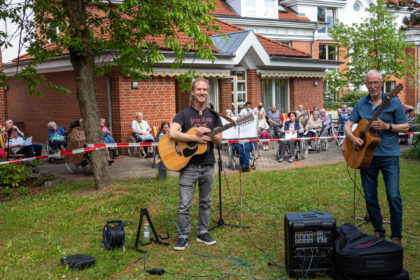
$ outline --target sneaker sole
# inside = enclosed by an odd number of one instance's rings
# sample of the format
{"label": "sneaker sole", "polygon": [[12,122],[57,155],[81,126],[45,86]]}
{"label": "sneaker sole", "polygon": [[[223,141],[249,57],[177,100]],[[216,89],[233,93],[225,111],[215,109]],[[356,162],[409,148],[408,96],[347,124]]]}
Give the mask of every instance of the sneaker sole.
{"label": "sneaker sole", "polygon": [[207,241],[202,240],[199,238],[197,238],[197,242],[206,244],[207,245],[212,245],[216,244],[216,241],[215,240],[210,242],[205,242]]}
{"label": "sneaker sole", "polygon": [[174,247],[174,250],[178,251],[182,251],[185,250],[185,246],[183,247]]}

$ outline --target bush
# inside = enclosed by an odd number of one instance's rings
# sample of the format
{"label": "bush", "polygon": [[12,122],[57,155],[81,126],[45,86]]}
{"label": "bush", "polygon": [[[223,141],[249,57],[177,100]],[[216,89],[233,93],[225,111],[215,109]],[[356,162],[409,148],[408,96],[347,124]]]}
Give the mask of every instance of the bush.
{"label": "bush", "polygon": [[339,108],[341,109],[342,108],[342,104],[338,102],[335,102],[330,108],[330,109],[335,110]]}
{"label": "bush", "polygon": [[5,187],[13,187],[11,188],[23,186],[22,185],[27,181],[29,175],[29,171],[27,170],[26,169],[24,165],[20,164],[7,164],[5,165],[0,165],[0,187],[4,188]]}
{"label": "bush", "polygon": [[343,102],[347,102],[349,103],[349,107],[354,107],[358,100],[367,95],[368,93],[369,92],[357,90],[353,90],[348,93],[342,96],[341,96],[339,100]]}
{"label": "bush", "polygon": [[[402,153],[402,156],[406,158],[415,159],[420,159],[420,135],[414,135],[414,142],[412,148]],[[417,118],[416,124],[420,124],[420,118]]]}

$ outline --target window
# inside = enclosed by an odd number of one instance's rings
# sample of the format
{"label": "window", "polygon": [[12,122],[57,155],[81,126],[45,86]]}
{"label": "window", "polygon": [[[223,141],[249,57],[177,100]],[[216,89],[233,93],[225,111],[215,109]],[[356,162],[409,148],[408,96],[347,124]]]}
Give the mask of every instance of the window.
{"label": "window", "polygon": [[385,92],[391,92],[392,90],[393,88],[394,90],[395,85],[395,81],[390,81],[386,82],[383,82],[382,90]]}
{"label": "window", "polygon": [[[232,71],[232,75],[235,77],[232,80],[232,111],[236,113],[234,114],[239,114],[240,109],[242,109],[247,101],[246,79],[246,73],[244,72],[237,72],[233,73]],[[235,96],[237,99],[236,106],[235,104]],[[235,94],[235,90],[236,88],[236,92]]]}
{"label": "window", "polygon": [[289,110],[289,102],[288,83],[288,79],[263,79],[261,88],[262,94],[261,93],[262,98],[262,102],[264,107],[267,113],[271,109],[272,105],[276,105],[277,109],[282,113],[287,113]]}
{"label": "window", "polygon": [[275,2],[272,0],[264,0],[264,17],[272,18],[276,18],[275,7]]}
{"label": "window", "polygon": [[243,16],[253,16],[255,13],[255,0],[245,0],[244,7],[244,11]]}
{"label": "window", "polygon": [[334,25],[335,21],[335,9],[331,8],[318,7],[318,16],[317,18],[318,22],[325,23],[327,23],[327,26],[318,30],[319,33],[326,33],[328,29],[329,28],[330,28]]}
{"label": "window", "polygon": [[337,47],[336,45],[320,44],[319,47],[319,59],[328,60],[337,60]]}
{"label": "window", "polygon": [[360,12],[361,7],[361,3],[357,1],[356,1],[353,6],[354,11],[358,12],[359,10]]}

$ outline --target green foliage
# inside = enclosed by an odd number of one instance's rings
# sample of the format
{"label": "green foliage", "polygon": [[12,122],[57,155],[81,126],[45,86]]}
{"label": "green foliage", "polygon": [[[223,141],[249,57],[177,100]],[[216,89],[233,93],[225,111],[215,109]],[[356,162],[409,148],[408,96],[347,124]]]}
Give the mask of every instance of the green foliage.
{"label": "green foliage", "polygon": [[409,73],[415,73],[417,69],[415,62],[415,57],[410,53],[406,53],[407,49],[415,46],[405,42],[405,31],[396,29],[395,16],[387,10],[383,0],[378,0],[377,4],[373,3],[366,9],[368,16],[363,22],[349,26],[339,23],[329,30],[329,34],[333,40],[340,43],[340,55],[349,61],[344,69],[339,74],[349,83],[356,86],[364,84],[365,75],[370,69],[375,69],[385,74],[384,80],[386,81],[387,76],[394,76],[397,78],[401,78]]}
{"label": "green foliage", "polygon": [[11,187],[13,188],[22,186],[27,180],[29,175],[29,171],[26,169],[24,165],[20,164],[8,164],[4,165],[0,165],[0,187]]}
{"label": "green foliage", "polygon": [[[0,20],[7,19],[14,21],[16,25],[20,26],[23,36],[22,43],[28,46],[27,52],[35,58],[20,72],[16,76],[28,83],[30,94],[41,95],[40,86],[44,86],[69,95],[69,90],[47,81],[44,75],[38,74],[36,66],[51,58],[64,55],[69,51],[71,55],[93,58],[97,57],[101,58],[95,69],[95,75],[101,76],[113,69],[119,71],[127,76],[138,80],[147,77],[147,74],[152,73],[154,65],[164,60],[168,54],[165,50],[173,51],[170,55],[173,59],[172,68],[179,68],[188,53],[193,58],[215,60],[211,48],[213,44],[207,32],[218,29],[211,14],[215,7],[215,0],[163,0],[145,1],[127,0],[115,5],[110,2],[98,0],[82,1],[82,6],[95,6],[95,9],[87,8],[81,11],[74,8],[73,3],[66,1],[40,0],[8,4],[0,1]],[[0,48],[10,48],[9,36],[12,34],[0,33]],[[191,80],[195,73],[192,72],[185,74],[183,80]],[[187,40],[178,40],[181,33],[187,36]],[[81,18],[85,20],[79,25],[74,24]],[[164,43],[163,51],[158,44]],[[24,16],[33,12],[33,17]]]}
{"label": "green foliage", "polygon": [[368,94],[369,93],[365,91],[355,90],[351,90],[350,92],[345,94],[340,97],[339,101],[346,102],[348,102],[350,107],[354,107],[354,106],[357,102],[360,99]]}
{"label": "green foliage", "polygon": [[6,195],[11,195],[13,193],[13,189],[7,186],[7,187],[4,188],[3,193]]}
{"label": "green foliage", "polygon": [[328,73],[325,79],[327,82],[327,87],[325,92],[324,93],[324,101],[329,102],[333,101],[337,101],[340,93],[347,85],[347,81],[342,77],[338,71],[334,70],[326,72]]}
{"label": "green foliage", "polygon": [[342,108],[342,104],[340,102],[336,102],[328,109],[332,109],[335,110],[339,108]]}
{"label": "green foliage", "polygon": [[25,187],[23,186],[18,189],[18,193],[23,196],[23,195],[27,195],[28,191],[29,190]]}
{"label": "green foliage", "polygon": [[[402,153],[403,157],[411,159],[420,159],[420,135],[413,135],[414,139],[414,141],[413,145],[409,150],[405,151]],[[416,124],[419,125],[420,125],[420,118],[417,117]]]}

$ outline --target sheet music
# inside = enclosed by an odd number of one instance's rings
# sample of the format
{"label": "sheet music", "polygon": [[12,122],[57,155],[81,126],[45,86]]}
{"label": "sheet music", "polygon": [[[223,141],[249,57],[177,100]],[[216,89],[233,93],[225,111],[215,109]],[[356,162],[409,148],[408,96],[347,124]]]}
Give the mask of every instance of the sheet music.
{"label": "sheet music", "polygon": [[288,140],[292,138],[297,138],[297,133],[296,132],[294,133],[285,133],[285,139]]}
{"label": "sheet music", "polygon": [[[233,127],[227,130],[226,130],[222,133],[223,139],[227,140],[230,139],[242,139],[257,138],[258,136],[257,129],[258,119],[256,118],[255,117],[253,121],[246,124]],[[229,122],[222,118],[221,117],[222,122],[223,126]],[[238,119],[235,117],[236,118],[231,118],[234,120]]]}
{"label": "sheet music", "polygon": [[31,146],[32,144],[32,136],[28,138],[27,137],[24,143],[23,142],[23,146]]}

